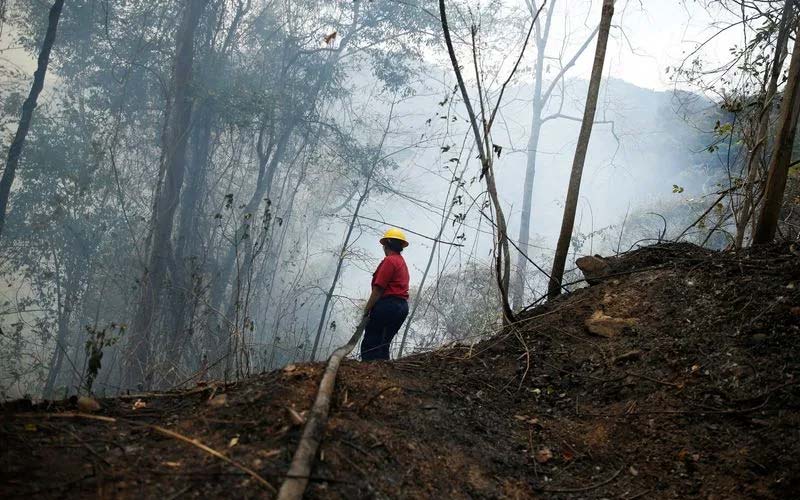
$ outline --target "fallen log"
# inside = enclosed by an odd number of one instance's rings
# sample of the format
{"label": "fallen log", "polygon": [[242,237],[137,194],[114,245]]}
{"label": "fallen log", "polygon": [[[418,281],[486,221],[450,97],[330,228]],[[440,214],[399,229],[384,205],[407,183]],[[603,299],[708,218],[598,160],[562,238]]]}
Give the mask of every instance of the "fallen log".
{"label": "fallen log", "polygon": [[300,500],[307,486],[313,465],[327,421],[330,405],[336,378],[340,364],[344,357],[352,351],[358,342],[365,328],[369,318],[365,316],[358,325],[355,332],[348,343],[336,349],[330,357],[325,370],[313,405],[304,428],[303,433],[284,481],[278,495],[278,500]]}

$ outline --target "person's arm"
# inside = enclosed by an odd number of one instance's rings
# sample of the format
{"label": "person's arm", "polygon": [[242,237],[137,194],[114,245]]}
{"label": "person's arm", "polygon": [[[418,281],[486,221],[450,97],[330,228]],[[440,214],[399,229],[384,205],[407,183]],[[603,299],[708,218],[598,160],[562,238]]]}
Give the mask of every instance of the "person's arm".
{"label": "person's arm", "polygon": [[364,316],[368,316],[372,308],[375,304],[381,297],[383,293],[383,288],[373,284],[371,293],[364,310]]}

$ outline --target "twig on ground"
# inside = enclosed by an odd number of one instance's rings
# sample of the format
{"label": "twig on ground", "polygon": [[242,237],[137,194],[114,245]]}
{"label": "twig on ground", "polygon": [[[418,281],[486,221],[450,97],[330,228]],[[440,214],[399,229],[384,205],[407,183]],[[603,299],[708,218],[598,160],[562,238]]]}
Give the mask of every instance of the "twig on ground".
{"label": "twig on ground", "polygon": [[599,488],[608,484],[615,480],[626,467],[623,466],[607,479],[599,483],[579,488],[550,488],[534,487],[535,490],[548,493],[576,493],[588,491]]}
{"label": "twig on ground", "polygon": [[89,453],[97,458],[106,465],[109,466],[112,465],[98,452],[87,442],[81,438],[78,434],[69,429],[63,429],[68,433],[86,449]]}
{"label": "twig on ground", "polygon": [[383,394],[388,391],[392,389],[402,389],[402,387],[396,385],[392,385],[384,388],[379,391],[369,399],[357,409],[357,413],[361,413],[364,410],[373,402]]}
{"label": "twig on ground", "polygon": [[192,485],[189,485],[179,490],[175,493],[167,498],[167,500],[174,500],[182,496],[191,489]]}
{"label": "twig on ground", "polygon": [[331,399],[340,363],[344,357],[353,350],[365,328],[369,318],[364,316],[355,331],[348,343],[336,349],[330,357],[326,367],[313,405],[311,409],[300,440],[285,480],[281,486],[278,496],[280,500],[297,500],[301,499],[305,491],[316,454],[320,444],[329,412]]}
{"label": "twig on ground", "polygon": [[224,461],[246,473],[274,494],[278,492],[273,486],[257,473],[251,469],[213,449],[202,443],[198,439],[193,439],[176,432],[157,425],[150,425],[146,426],[157,432],[181,441],[196,447],[217,458]]}
{"label": "twig on ground", "polygon": [[518,329],[512,325],[512,328],[515,335],[520,342],[525,351],[524,354],[526,361],[526,366],[519,383],[517,391],[521,390],[525,379],[530,370],[530,351],[525,341],[523,336],[519,333]]}
{"label": "twig on ground", "polygon": [[26,418],[62,418],[95,420],[110,423],[124,422],[137,427],[143,427],[151,429],[159,433],[186,443],[191,445],[241,470],[254,479],[273,493],[278,493],[275,488],[256,472],[240,463],[207,446],[199,441],[157,425],[143,424],[110,417],[77,412],[65,412],[61,413],[22,413],[14,415],[15,417]]}
{"label": "twig on ground", "polygon": [[681,389],[683,386],[682,384],[664,381],[653,378],[646,375],[628,371],[623,372],[629,376],[640,378],[659,384],[673,387]]}
{"label": "twig on ground", "polygon": [[208,391],[215,390],[221,386],[227,387],[233,384],[226,385],[220,382],[214,382],[206,385],[193,388],[188,390],[181,391],[150,392],[116,396],[118,400],[124,400],[149,399],[159,398],[178,397],[183,397]]}

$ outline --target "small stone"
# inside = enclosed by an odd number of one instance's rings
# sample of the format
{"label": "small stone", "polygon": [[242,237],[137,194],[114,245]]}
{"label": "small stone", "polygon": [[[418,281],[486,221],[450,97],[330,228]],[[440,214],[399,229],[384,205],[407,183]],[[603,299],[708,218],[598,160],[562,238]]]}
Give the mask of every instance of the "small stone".
{"label": "small stone", "polygon": [[543,448],[535,453],[535,460],[540,464],[545,464],[553,458],[553,454],[549,448]]}
{"label": "small stone", "polygon": [[226,394],[220,394],[209,400],[207,403],[210,406],[216,408],[222,407],[227,405],[227,398]]}
{"label": "small stone", "polygon": [[95,399],[86,396],[82,396],[77,399],[77,404],[79,411],[87,413],[95,412],[101,409],[100,405]]}
{"label": "small stone", "polygon": [[610,273],[610,265],[604,258],[598,255],[592,256],[585,256],[576,260],[576,265],[583,273],[586,280],[591,286],[599,283]]}

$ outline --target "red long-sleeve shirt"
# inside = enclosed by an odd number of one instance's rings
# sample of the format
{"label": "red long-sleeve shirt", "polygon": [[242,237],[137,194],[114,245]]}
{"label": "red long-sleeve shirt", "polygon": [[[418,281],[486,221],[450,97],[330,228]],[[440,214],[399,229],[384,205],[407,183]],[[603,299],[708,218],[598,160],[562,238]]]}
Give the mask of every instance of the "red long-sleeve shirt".
{"label": "red long-sleeve shirt", "polygon": [[383,291],[382,297],[397,297],[408,300],[409,296],[409,276],[408,269],[402,255],[398,254],[390,254],[384,258],[377,268],[373,276],[372,285],[381,287]]}

